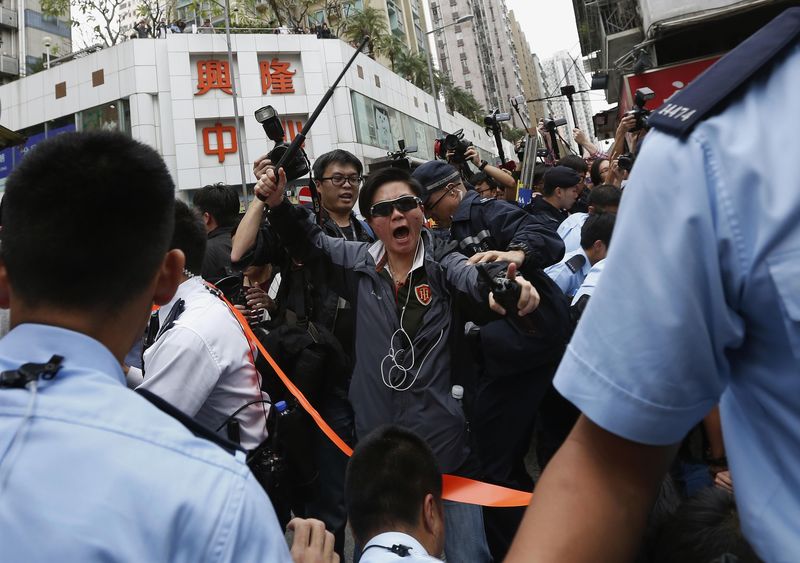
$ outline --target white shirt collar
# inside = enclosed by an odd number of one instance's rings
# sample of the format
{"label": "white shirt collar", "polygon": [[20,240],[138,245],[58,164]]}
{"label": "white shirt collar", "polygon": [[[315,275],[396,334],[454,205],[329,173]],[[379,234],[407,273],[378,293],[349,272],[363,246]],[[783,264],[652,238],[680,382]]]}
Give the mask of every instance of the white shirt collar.
{"label": "white shirt collar", "polygon": [[170,302],[160,307],[159,312],[159,321],[162,323],[173,307],[178,300],[181,299],[187,300],[188,296],[201,291],[206,291],[204,280],[199,276],[195,276],[186,280],[179,285],[174,296]]}
{"label": "white shirt collar", "polygon": [[381,546],[390,548],[394,545],[400,544],[407,547],[411,550],[411,554],[415,556],[430,556],[425,549],[413,536],[400,532],[384,532],[374,537],[365,545],[364,550],[371,545]]}
{"label": "white shirt collar", "polygon": [[[369,247],[368,251],[373,258],[379,272],[382,268],[382,265],[385,263],[386,268],[391,272],[386,259],[386,252],[385,247],[382,241],[378,240]],[[417,247],[415,256],[411,271],[418,269],[424,265],[425,245],[421,232],[420,234],[419,243]]]}

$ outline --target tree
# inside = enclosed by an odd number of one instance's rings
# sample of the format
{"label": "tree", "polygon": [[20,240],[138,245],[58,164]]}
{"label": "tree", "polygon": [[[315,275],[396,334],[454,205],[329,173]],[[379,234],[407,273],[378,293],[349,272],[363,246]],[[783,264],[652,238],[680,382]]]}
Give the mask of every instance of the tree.
{"label": "tree", "polygon": [[398,36],[392,33],[380,37],[375,46],[377,53],[384,56],[389,59],[390,65],[392,71],[402,75],[403,74],[399,69],[399,62],[407,52],[407,46]]}
{"label": "tree", "polygon": [[153,35],[157,37],[157,26],[163,18],[168,24],[175,12],[175,0],[169,0],[165,2],[158,0],[140,0],[136,10],[136,14],[141,17],[147,19],[151,28]]}
{"label": "tree", "polygon": [[471,93],[455,85],[448,79],[443,79],[443,92],[446,105],[449,111],[454,112],[458,112],[465,116],[482,125],[485,112],[480,104]]}
{"label": "tree", "polygon": [[[119,13],[121,5],[125,0],[75,0],[71,3],[81,15],[83,20],[91,26],[93,41],[100,41],[107,46],[115,45],[122,39],[119,26]],[[42,14],[54,17],[70,17],[70,0],[41,0],[41,6]],[[81,21],[73,20],[72,25],[77,28],[81,25]]]}
{"label": "tree", "polygon": [[504,122],[501,126],[503,133],[503,137],[511,143],[515,143],[519,140],[523,138],[527,134],[525,130],[517,128],[512,127],[505,123]]}
{"label": "tree", "polygon": [[[430,90],[430,81],[428,72],[427,53],[410,54],[404,51],[398,59],[396,72],[421,89]],[[433,80],[436,81],[436,76]]]}
{"label": "tree", "polygon": [[370,6],[365,6],[363,10],[350,17],[345,28],[344,36],[350,43],[360,43],[365,36],[369,36],[368,49],[368,55],[374,59],[376,54],[376,45],[379,44],[388,33],[388,24],[380,11]]}

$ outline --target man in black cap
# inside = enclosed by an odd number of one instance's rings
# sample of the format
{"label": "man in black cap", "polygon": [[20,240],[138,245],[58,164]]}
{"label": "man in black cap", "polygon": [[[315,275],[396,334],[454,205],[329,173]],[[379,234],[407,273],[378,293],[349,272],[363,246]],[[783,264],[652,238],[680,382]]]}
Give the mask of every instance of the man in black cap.
{"label": "man in black cap", "polygon": [[[535,286],[540,296],[539,315],[541,329],[536,336],[523,334],[507,319],[493,321],[480,328],[475,358],[481,366],[475,382],[468,379],[476,366],[458,366],[462,384],[466,384],[464,403],[471,412],[471,422],[485,477],[496,484],[531,490],[533,482],[525,467],[524,459],[528,451],[538,406],[547,389],[563,352],[569,332],[568,304],[559,288],[541,270],[564,256],[563,242],[556,232],[513,204],[491,198],[483,198],[475,191],[466,189],[456,169],[443,161],[430,161],[417,168],[412,175],[425,188],[422,197],[425,213],[440,225],[450,228],[450,239],[458,243],[458,251],[469,257],[471,263],[501,261],[514,262],[527,279]],[[513,509],[485,509],[484,516],[489,547],[496,562],[503,559],[524,511]]]}
{"label": "man in black cap", "polygon": [[524,209],[555,232],[558,227],[568,216],[568,212],[578,197],[578,185],[582,180],[581,176],[573,169],[565,166],[555,166],[544,175],[544,185],[541,197],[536,197]]}

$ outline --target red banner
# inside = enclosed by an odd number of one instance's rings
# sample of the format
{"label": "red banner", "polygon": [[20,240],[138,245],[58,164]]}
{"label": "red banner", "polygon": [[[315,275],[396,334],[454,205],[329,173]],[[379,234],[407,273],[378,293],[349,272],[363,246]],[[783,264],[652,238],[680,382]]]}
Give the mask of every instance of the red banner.
{"label": "red banner", "polygon": [[620,97],[619,114],[621,116],[632,107],[634,94],[638,88],[648,87],[655,92],[655,98],[647,102],[646,108],[652,110],[658,107],[675,92],[683,88],[720,58],[720,55],[709,58],[658,68],[640,74],[624,76],[623,91]]}

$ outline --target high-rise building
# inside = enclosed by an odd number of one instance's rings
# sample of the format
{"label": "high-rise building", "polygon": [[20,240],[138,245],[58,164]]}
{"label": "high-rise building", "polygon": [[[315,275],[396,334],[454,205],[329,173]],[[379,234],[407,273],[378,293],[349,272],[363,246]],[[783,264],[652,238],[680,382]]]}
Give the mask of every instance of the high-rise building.
{"label": "high-rise building", "polygon": [[574,58],[566,51],[561,50],[555,53],[552,58],[545,60],[542,64],[544,72],[544,83],[546,97],[556,97],[547,101],[552,117],[557,119],[562,117],[567,120],[567,128],[561,128],[561,134],[574,148],[574,143],[571,138],[572,128],[577,127],[588,133],[591,138],[595,136],[594,130],[592,106],[587,93],[577,93],[573,95],[574,108],[578,123],[575,123],[570,105],[566,96],[560,96],[562,87],[569,85],[574,86],[576,91],[589,90],[590,86],[584,74],[579,58]]}
{"label": "high-rise building", "polygon": [[525,35],[515,17],[513,11],[509,11],[508,15],[511,27],[513,42],[520,71],[524,95],[527,100],[537,99],[537,101],[527,103],[531,122],[537,122],[539,118],[546,117],[545,105],[541,99],[545,97],[542,73],[538,57],[532,51]]}
{"label": "high-rise building", "polygon": [[41,6],[38,0],[18,0],[14,2],[4,2],[0,7],[0,83],[6,83],[31,73],[33,69],[47,61],[48,50],[51,58],[56,58],[70,53],[72,49],[70,21],[42,14]]}
{"label": "high-rise building", "polygon": [[[432,0],[430,4],[433,29],[448,26],[435,34],[438,67],[458,86],[471,93],[487,112],[498,109],[502,112],[512,112],[508,98],[524,94],[523,82],[514,46],[510,22],[504,0]],[[475,16],[472,20],[463,24],[450,25],[469,13]],[[516,115],[512,113],[512,126],[523,127]],[[528,108],[523,108],[527,120]]]}

